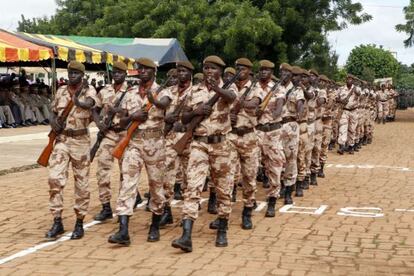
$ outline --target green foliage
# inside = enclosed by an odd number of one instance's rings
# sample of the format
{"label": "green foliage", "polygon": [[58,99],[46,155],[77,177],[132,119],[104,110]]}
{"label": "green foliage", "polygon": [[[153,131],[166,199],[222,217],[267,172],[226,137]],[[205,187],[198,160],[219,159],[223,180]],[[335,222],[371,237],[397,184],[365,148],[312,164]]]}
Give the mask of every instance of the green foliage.
{"label": "green foliage", "polygon": [[410,0],[410,4],[403,9],[405,14],[406,24],[399,24],[395,27],[398,32],[403,32],[407,34],[408,38],[404,41],[404,45],[407,47],[412,47],[414,43],[414,0]]}
{"label": "green foliage", "polygon": [[374,78],[396,77],[398,73],[399,69],[399,63],[391,53],[381,48],[376,47],[376,45],[360,45],[352,50],[350,55],[348,58],[346,66],[347,71],[352,74],[363,79],[371,81]]}
{"label": "green foliage", "polygon": [[205,55],[214,54],[222,56],[230,64],[237,58],[243,56],[256,60],[264,58],[272,60],[277,63],[286,62],[299,64],[309,68],[314,68],[332,78],[336,71],[337,56],[331,52],[326,37],[327,32],[346,28],[348,24],[359,24],[370,20],[371,16],[362,12],[362,4],[348,0],[208,0],[83,0],[57,0],[58,10],[52,18],[28,19],[23,18],[19,23],[19,31],[49,34],[130,37],[177,37],[186,53],[195,64],[199,63]]}

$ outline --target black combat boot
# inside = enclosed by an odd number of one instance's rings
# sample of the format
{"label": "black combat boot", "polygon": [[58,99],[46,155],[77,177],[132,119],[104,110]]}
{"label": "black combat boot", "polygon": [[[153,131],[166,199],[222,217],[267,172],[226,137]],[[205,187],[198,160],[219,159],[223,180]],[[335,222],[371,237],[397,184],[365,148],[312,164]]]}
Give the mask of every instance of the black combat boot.
{"label": "black combat boot", "polygon": [[236,202],[237,200],[237,184],[234,184],[233,190],[232,193],[231,202]]}
{"label": "black combat boot", "polygon": [[256,180],[260,182],[263,182],[264,176],[264,169],[261,165],[258,169],[257,173]]}
{"label": "black combat boot", "polygon": [[93,218],[97,221],[105,221],[105,220],[113,218],[113,215],[111,207],[109,202],[107,203],[102,204],[102,210]]}
{"label": "black combat boot", "polygon": [[109,243],[117,243],[117,244],[129,246],[131,242],[130,241],[129,233],[128,232],[128,228],[129,216],[125,215],[120,215],[119,217],[118,215],[119,225],[119,231],[116,233],[110,236],[108,240]]}
{"label": "black combat boot", "polygon": [[360,147],[359,146],[359,142],[358,142],[354,144],[353,148],[354,152],[359,152]]}
{"label": "black combat boot", "polygon": [[365,146],[368,144],[368,140],[367,136],[364,136],[363,138],[362,145]]}
{"label": "black combat boot", "polygon": [[217,218],[209,224],[209,229],[213,229],[214,230],[218,229],[219,225],[219,219]]}
{"label": "black combat boot", "polygon": [[45,237],[48,239],[56,239],[58,235],[63,234],[64,232],[64,228],[63,226],[61,217],[55,217],[54,220],[53,224],[50,230],[46,233]]}
{"label": "black combat boot", "polygon": [[292,194],[293,190],[293,186],[286,186],[285,191],[285,195],[284,204],[287,205],[293,204]]}
{"label": "black combat boot", "polygon": [[192,252],[192,241],[191,236],[192,232],[193,222],[191,219],[185,219],[182,221],[182,225],[183,231],[182,236],[178,239],[174,240],[172,243],[172,247],[177,248],[179,248],[185,252]]}
{"label": "black combat boot", "polygon": [[263,178],[262,187],[266,189],[270,188],[269,179],[265,172],[265,171],[264,169]]}
{"label": "black combat boot", "polygon": [[204,192],[208,190],[208,184],[210,181],[210,177],[206,177],[205,183],[204,184],[202,192],[203,191]]}
{"label": "black combat boot", "polygon": [[284,181],[282,180],[280,181],[281,185],[281,188],[279,194],[280,198],[284,198],[285,194],[285,188]]}
{"label": "black combat boot", "polygon": [[217,229],[216,244],[215,242],[216,247],[227,247],[228,245],[227,237],[228,219],[224,218],[219,218],[219,228]]}
{"label": "black combat boot", "polygon": [[81,239],[84,235],[83,223],[83,219],[77,219],[75,225],[74,231],[73,231],[70,239],[74,240],[77,239]]}
{"label": "black combat boot", "polygon": [[174,199],[177,200],[183,200],[183,196],[181,190],[181,184],[179,183],[175,183],[174,186]]}
{"label": "black combat boot", "polygon": [[297,181],[295,185],[296,186],[295,197],[302,197],[304,196],[303,189],[303,181]]}
{"label": "black combat boot", "polygon": [[309,185],[310,177],[311,176],[307,175],[302,183],[302,186],[303,190],[307,190],[309,189]]}
{"label": "black combat boot", "polygon": [[328,150],[331,151],[334,149],[335,145],[335,141],[333,140],[331,140],[328,146]]}
{"label": "black combat boot", "polygon": [[310,176],[310,185],[316,185],[314,186],[318,185],[317,181],[317,177],[316,173],[312,172]]}
{"label": "black combat boot", "polygon": [[150,212],[151,212],[150,203],[151,198],[151,194],[149,192],[147,202],[146,204],[145,211]]}
{"label": "black combat boot", "polygon": [[151,223],[148,235],[147,241],[150,242],[155,242],[160,240],[160,234],[159,229],[160,225],[161,215],[157,215],[153,213],[152,216],[152,223]]}
{"label": "black combat boot", "polygon": [[164,208],[164,212],[162,216],[160,221],[159,226],[162,227],[166,226],[167,224],[171,224],[173,223],[173,219],[171,207],[166,205]]}
{"label": "black combat boot", "polygon": [[267,209],[265,215],[265,217],[275,217],[275,211],[276,197],[269,197],[268,200],[268,204]]}
{"label": "black combat boot", "polygon": [[343,155],[346,150],[346,147],[343,145],[339,145],[339,148],[337,152],[338,154]]}
{"label": "black combat boot", "polygon": [[348,146],[348,153],[352,155],[354,154],[354,145],[352,146]]}
{"label": "black combat boot", "polygon": [[324,169],[324,163],[321,162],[320,165],[320,169],[318,173],[318,177],[323,178],[325,178]]}
{"label": "black combat boot", "polygon": [[212,191],[210,191],[210,193],[208,203],[208,213],[213,214],[217,214],[217,200],[216,193]]}
{"label": "black combat boot", "polygon": [[139,206],[138,205],[142,203],[143,201],[139,192],[137,192],[137,194],[136,199],[134,204],[133,209],[135,209]]}
{"label": "black combat boot", "polygon": [[242,214],[242,229],[248,230],[253,228],[252,219],[251,221],[252,212],[253,208],[251,207],[244,207]]}

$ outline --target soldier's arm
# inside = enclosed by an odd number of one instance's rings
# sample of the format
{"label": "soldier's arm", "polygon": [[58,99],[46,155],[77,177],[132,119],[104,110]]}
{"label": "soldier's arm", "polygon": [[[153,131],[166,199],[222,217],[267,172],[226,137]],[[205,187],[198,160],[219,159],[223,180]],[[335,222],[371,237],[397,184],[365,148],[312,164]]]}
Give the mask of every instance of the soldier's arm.
{"label": "soldier's arm", "polygon": [[301,120],[302,120],[304,113],[304,100],[300,100],[296,103],[296,107],[298,112],[298,119]]}
{"label": "soldier's arm", "polygon": [[251,98],[253,99],[248,100],[244,100],[243,104],[243,108],[247,111],[245,112],[253,112],[253,114],[259,105],[261,101],[260,98],[256,97]]}
{"label": "soldier's arm", "polygon": [[283,104],[284,106],[285,100],[282,98],[280,98],[276,100],[276,104],[274,110],[273,109],[272,114],[273,118],[277,118],[281,116],[282,114],[283,108]]}

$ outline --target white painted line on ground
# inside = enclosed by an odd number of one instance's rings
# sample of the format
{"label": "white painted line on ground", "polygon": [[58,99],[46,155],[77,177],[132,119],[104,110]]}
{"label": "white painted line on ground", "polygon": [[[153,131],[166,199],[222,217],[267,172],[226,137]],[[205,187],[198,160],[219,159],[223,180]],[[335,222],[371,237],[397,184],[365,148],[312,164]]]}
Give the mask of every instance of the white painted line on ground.
{"label": "white painted line on ground", "polygon": [[285,205],[279,209],[279,212],[282,213],[296,213],[305,214],[318,215],[322,215],[326,209],[327,209],[328,205],[322,205],[318,207],[304,207],[292,205]]}
{"label": "white painted line on ground", "polygon": [[414,209],[395,209],[396,212],[414,212]]}
{"label": "white painted line on ground", "polygon": [[[0,265],[11,261],[15,259],[23,257],[28,255],[34,253],[39,250],[56,244],[65,241],[69,240],[71,235],[72,235],[72,231],[71,233],[66,234],[60,238],[55,241],[51,241],[42,243],[32,247],[25,249],[14,254],[10,256],[0,259]],[[95,221],[95,220],[91,222],[84,225],[84,229],[85,231],[89,228],[93,226],[102,223],[99,221]]]}
{"label": "white painted line on ground", "polygon": [[[0,144],[4,143],[17,142],[25,141],[38,140],[46,140],[48,137],[49,132],[39,132],[41,133],[26,134],[10,136],[0,137]],[[98,132],[98,128],[96,127],[90,127],[89,130],[92,135],[92,133],[96,133]]]}
{"label": "white painted line on ground", "polygon": [[[341,208],[339,212],[337,212],[337,215],[344,216],[362,217],[373,218],[377,218],[382,217],[385,215],[382,213],[378,213],[383,211],[381,210],[383,209],[376,207],[344,207],[346,208]],[[375,212],[363,212],[366,211],[371,210]]]}
{"label": "white painted line on ground", "polygon": [[414,172],[414,169],[412,169],[405,167],[389,166],[381,165],[361,164],[328,164],[327,163],[326,168],[330,168],[349,169],[356,169],[354,168],[361,169],[388,169],[405,172]]}

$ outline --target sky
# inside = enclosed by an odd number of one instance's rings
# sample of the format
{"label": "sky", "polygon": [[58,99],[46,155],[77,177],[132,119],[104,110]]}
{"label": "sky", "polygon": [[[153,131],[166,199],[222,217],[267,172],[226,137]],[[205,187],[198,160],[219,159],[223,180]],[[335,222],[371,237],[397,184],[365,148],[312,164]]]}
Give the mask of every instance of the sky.
{"label": "sky", "polygon": [[[351,26],[342,31],[329,33],[328,38],[332,46],[332,50],[336,52],[339,56],[338,65],[344,65],[352,49],[361,44],[372,44],[381,45],[386,49],[396,53],[397,59],[404,64],[410,65],[414,63],[414,48],[405,48],[402,41],[407,38],[405,33],[399,33],[395,31],[395,25],[401,23],[405,23],[404,16],[402,9],[409,4],[409,0],[358,0],[364,6],[364,11],[372,15],[373,19],[369,22],[361,25]],[[56,8],[55,0],[12,0],[0,0],[3,12],[0,18],[0,28],[11,31],[16,30],[22,13],[27,18],[53,15]]]}

